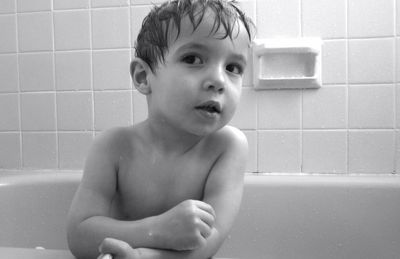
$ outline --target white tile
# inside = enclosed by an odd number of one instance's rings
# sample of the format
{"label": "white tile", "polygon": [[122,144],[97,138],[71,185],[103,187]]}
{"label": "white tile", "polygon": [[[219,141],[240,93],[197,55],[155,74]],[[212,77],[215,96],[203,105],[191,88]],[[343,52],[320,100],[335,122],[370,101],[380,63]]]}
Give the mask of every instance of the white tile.
{"label": "white tile", "polygon": [[79,51],[77,52],[56,52],[55,59],[56,71],[55,69],[56,81],[56,86],[57,90],[86,90],[91,89],[92,72],[91,59],[91,51]]}
{"label": "white tile", "polygon": [[20,87],[21,91],[37,91],[54,90],[54,75],[53,70],[54,65],[53,54],[51,53],[25,53],[19,55],[19,71]]}
{"label": "white tile", "polygon": [[132,6],[131,9],[131,41],[132,39],[131,45],[134,46],[138,35],[140,31],[143,20],[153,7],[149,5],[147,6]]}
{"label": "white tile", "polygon": [[88,133],[77,132],[75,133],[58,133],[59,141],[58,145],[59,147],[59,165],[61,169],[83,169],[84,165],[88,152],[90,146],[91,146],[93,139],[93,133]]}
{"label": "white tile", "polygon": [[93,130],[93,110],[92,93],[88,92],[68,92],[64,93],[57,93],[57,120],[58,130]]}
{"label": "white tile", "polygon": [[18,95],[16,94],[0,94],[0,131],[16,131],[20,130],[19,123],[19,106]]}
{"label": "white tile", "polygon": [[55,115],[56,111],[55,104],[55,94],[49,93],[24,93],[20,95],[21,101],[21,129],[24,131],[28,130],[37,131],[52,131],[56,130],[56,124]]}
{"label": "white tile", "polygon": [[16,11],[16,0],[3,0],[1,1],[0,2],[0,14],[9,13],[15,13]]}
{"label": "white tile", "polygon": [[347,131],[304,131],[303,134],[303,172],[318,173],[347,173]]}
{"label": "white tile", "polygon": [[132,94],[133,102],[133,118],[134,124],[136,124],[147,119],[148,113],[148,108],[146,98],[147,97],[136,90],[134,90]]}
{"label": "white tile", "polygon": [[44,13],[34,13],[18,14],[18,40],[19,50],[23,52],[26,51],[48,51],[53,50],[53,27],[52,14],[48,12]]}
{"label": "white tile", "polygon": [[42,169],[51,168],[57,168],[57,160],[56,137],[56,133],[23,133],[22,139],[23,161],[23,167],[28,168],[38,168]]}
{"label": "white tile", "polygon": [[105,129],[117,126],[127,126],[132,124],[132,97],[129,91],[118,91],[110,92],[95,92],[95,130],[105,130]]}
{"label": "white tile", "polygon": [[356,173],[392,173],[394,169],[395,141],[394,130],[386,131],[349,131],[349,172]]}
{"label": "white tile", "polygon": [[300,36],[300,0],[257,0],[257,19],[256,21],[258,29],[257,32],[258,38],[283,37],[296,37]]}
{"label": "white tile", "polygon": [[257,146],[258,148],[257,139],[257,131],[253,131],[248,130],[250,131],[243,131],[243,132],[246,136],[248,143],[249,149],[247,161],[246,173],[257,172],[258,172],[257,163]]}
{"label": "white tile", "polygon": [[93,41],[92,43],[94,49],[109,48],[113,48],[130,47],[129,30],[129,11],[128,6],[124,8],[106,9],[96,9],[92,10],[92,37]]}
{"label": "white tile", "polygon": [[56,10],[67,9],[74,9],[85,8],[83,9],[89,8],[90,4],[90,0],[53,0],[54,9]]}
{"label": "white tile", "polygon": [[394,128],[394,108],[395,110],[394,99],[395,91],[393,85],[377,85],[369,86],[366,85],[362,86],[349,86],[349,128]]}
{"label": "white tile", "polygon": [[13,169],[20,168],[21,166],[21,162],[20,139],[20,133],[1,133],[0,131],[0,169]]}
{"label": "white tile", "polygon": [[56,50],[86,49],[90,49],[90,20],[89,11],[83,11],[54,12],[55,34],[55,46]]}
{"label": "white tile", "polygon": [[346,35],[346,0],[322,0],[318,1],[312,0],[303,0],[302,3],[303,35],[306,36],[311,36],[325,38],[344,38]]}
{"label": "white tile", "polygon": [[0,92],[18,92],[18,85],[17,58],[17,54],[2,54],[0,57]]}
{"label": "white tile", "polygon": [[349,83],[382,83],[393,82],[394,74],[394,39],[369,39],[367,40],[349,40]]}
{"label": "white tile", "polygon": [[91,0],[91,6],[94,7],[111,7],[128,6],[129,4],[129,0]]}
{"label": "white tile", "polygon": [[346,128],[347,104],[347,91],[345,86],[333,86],[318,89],[316,90],[304,91],[303,96],[303,128],[320,129],[326,128],[331,129],[341,129]]}
{"label": "white tile", "polygon": [[130,50],[115,50],[111,51],[93,51],[93,61],[94,89],[128,89],[131,87],[130,82],[131,82],[130,71]]}
{"label": "white tile", "polygon": [[301,172],[301,135],[300,131],[258,131],[258,167],[259,171],[264,173],[271,172],[282,172],[286,173],[291,172]]}
{"label": "white tile", "polygon": [[323,84],[341,84],[346,83],[347,77],[347,42],[344,40],[336,40],[332,41],[324,41],[322,48],[322,80]]}
{"label": "white tile", "polygon": [[242,93],[241,100],[239,105],[233,118],[229,124],[230,124],[241,129],[257,129],[257,93],[251,88],[243,88]]}
{"label": "white tile", "polygon": [[271,91],[257,91],[258,103],[258,129],[300,129],[301,125],[301,99],[302,94],[301,91],[295,90],[280,90],[276,91],[275,90]]}
{"label": "white tile", "polygon": [[0,35],[3,37],[0,37],[0,53],[5,53],[16,52],[17,50],[16,44],[17,40],[16,20],[15,15],[1,15],[0,18]]}
{"label": "white tile", "polygon": [[42,11],[47,11],[51,10],[51,0],[33,0],[35,1],[29,0],[17,0],[17,8],[18,12],[23,12]]}
{"label": "white tile", "polygon": [[368,37],[389,36],[394,36],[394,0],[382,0],[377,4],[376,0],[349,0],[348,15],[349,18],[348,23],[348,33],[350,38]]}

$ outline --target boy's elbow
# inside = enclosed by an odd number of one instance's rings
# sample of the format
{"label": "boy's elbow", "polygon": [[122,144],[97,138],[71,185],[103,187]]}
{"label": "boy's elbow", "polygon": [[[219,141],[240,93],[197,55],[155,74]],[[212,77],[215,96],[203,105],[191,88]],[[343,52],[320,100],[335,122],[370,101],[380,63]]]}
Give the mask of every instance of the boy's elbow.
{"label": "boy's elbow", "polygon": [[78,259],[79,259],[87,257],[84,252],[82,247],[81,240],[79,237],[78,232],[77,234],[78,231],[75,226],[68,225],[67,230],[67,240],[69,249],[74,256]]}
{"label": "boy's elbow", "polygon": [[82,224],[80,223],[76,223],[74,224],[69,222],[67,226],[67,240],[69,249],[71,252],[77,259],[96,258],[98,254],[97,249],[98,248],[93,248],[90,242],[89,238],[85,237],[84,230],[80,225]]}
{"label": "boy's elbow", "polygon": [[73,235],[69,235],[68,238],[68,244],[70,252],[74,255],[76,259],[97,258],[98,254],[98,249],[93,249],[92,247],[85,245],[85,241],[79,238],[74,237]]}

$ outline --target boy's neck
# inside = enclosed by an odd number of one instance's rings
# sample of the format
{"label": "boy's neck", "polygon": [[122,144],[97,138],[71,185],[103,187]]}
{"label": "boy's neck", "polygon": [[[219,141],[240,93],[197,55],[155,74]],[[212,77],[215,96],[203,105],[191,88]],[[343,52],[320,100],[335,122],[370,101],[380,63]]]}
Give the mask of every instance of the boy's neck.
{"label": "boy's neck", "polygon": [[199,143],[203,138],[203,136],[199,136],[178,130],[175,126],[174,128],[167,124],[162,122],[148,119],[141,124],[142,132],[146,139],[153,147],[157,147],[157,149],[166,152],[170,154],[174,154],[181,155],[189,151]]}

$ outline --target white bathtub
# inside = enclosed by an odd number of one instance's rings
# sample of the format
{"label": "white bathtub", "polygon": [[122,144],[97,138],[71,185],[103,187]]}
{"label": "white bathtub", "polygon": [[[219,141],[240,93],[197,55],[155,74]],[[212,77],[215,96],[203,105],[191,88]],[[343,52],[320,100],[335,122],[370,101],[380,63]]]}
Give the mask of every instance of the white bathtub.
{"label": "white bathtub", "polygon": [[[281,259],[335,259],[340,258],[357,259],[400,259],[400,176],[351,176],[303,175],[299,176],[265,175],[246,175],[245,192],[240,213],[232,232],[217,255],[219,257],[250,259],[276,258]],[[65,229],[66,214],[72,197],[81,177],[79,172],[64,171],[60,172],[0,172],[0,246],[23,247],[44,247],[50,249],[67,249]]]}

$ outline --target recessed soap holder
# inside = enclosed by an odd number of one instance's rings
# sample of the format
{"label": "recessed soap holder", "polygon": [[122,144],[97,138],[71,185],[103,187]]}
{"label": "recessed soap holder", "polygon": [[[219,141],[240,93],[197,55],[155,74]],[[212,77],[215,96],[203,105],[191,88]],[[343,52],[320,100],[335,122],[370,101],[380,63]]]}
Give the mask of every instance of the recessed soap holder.
{"label": "recessed soap holder", "polygon": [[259,90],[270,89],[279,89],[284,88],[288,89],[311,88],[317,88],[321,87],[321,49],[322,41],[318,38],[296,38],[292,39],[258,39],[253,42],[252,53],[253,51],[253,82],[255,89]]}

